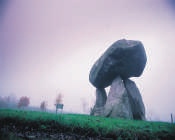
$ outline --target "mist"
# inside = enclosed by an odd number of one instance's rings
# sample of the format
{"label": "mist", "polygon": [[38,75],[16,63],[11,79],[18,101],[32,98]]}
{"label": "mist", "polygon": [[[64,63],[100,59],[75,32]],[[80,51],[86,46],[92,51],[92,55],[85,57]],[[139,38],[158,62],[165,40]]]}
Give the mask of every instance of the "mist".
{"label": "mist", "polygon": [[95,62],[110,45],[115,41],[123,38],[133,40],[141,40],[146,50],[147,58],[147,62],[146,67],[141,77],[136,78],[132,78],[138,86],[145,104],[147,116],[153,120],[169,121],[171,113],[175,114],[174,110],[175,88],[173,80],[174,76],[175,67],[173,63],[175,51],[174,41],[175,32],[174,28],[175,22],[175,8],[173,0],[162,0],[132,0],[132,4],[130,0],[90,0],[86,1],[78,0],[53,0],[48,2],[47,0],[13,0],[9,0],[5,3],[0,3],[2,8],[0,23],[0,96],[4,96],[13,94],[19,98],[22,96],[26,96],[30,97],[30,106],[39,106],[44,99],[48,102],[48,108],[54,109],[54,102],[58,92],[63,94],[64,111],[83,113],[83,105],[85,101],[89,109],[94,105],[95,97],[95,88],[90,83],[88,78],[90,69]]}

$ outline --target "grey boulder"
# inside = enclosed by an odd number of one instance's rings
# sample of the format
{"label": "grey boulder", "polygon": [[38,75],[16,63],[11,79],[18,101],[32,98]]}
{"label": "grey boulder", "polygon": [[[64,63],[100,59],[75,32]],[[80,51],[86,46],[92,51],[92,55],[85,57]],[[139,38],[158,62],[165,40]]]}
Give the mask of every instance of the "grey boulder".
{"label": "grey boulder", "polygon": [[91,115],[98,116],[102,116],[103,114],[104,106],[106,103],[107,97],[105,89],[101,88],[103,89],[96,89],[96,101],[94,106],[92,110],[91,111]]}
{"label": "grey boulder", "polygon": [[104,115],[105,117],[122,118],[129,119],[133,119],[132,111],[131,108],[130,104],[129,99],[126,88],[125,87],[123,81],[119,75],[112,83],[108,97],[106,103],[104,107]]}
{"label": "grey boulder", "polygon": [[128,79],[127,78],[124,82],[125,86],[126,89],[128,94],[131,107],[131,108],[133,115],[133,119],[136,120],[145,120],[145,109],[144,104],[142,100],[141,94],[140,94],[139,90],[136,85],[135,82],[132,81]]}
{"label": "grey boulder", "polygon": [[108,48],[101,57],[97,60],[93,66],[90,71],[89,78],[90,82],[97,88],[104,88],[110,85],[117,75],[121,75],[122,79],[126,79],[130,77],[139,77],[142,73],[144,69],[147,60],[145,50],[141,42],[140,41],[128,40],[123,39],[117,41]]}
{"label": "grey boulder", "polygon": [[107,98],[106,92],[105,89],[101,88],[103,89],[96,89],[96,102],[95,106],[97,107],[101,107],[105,105]]}

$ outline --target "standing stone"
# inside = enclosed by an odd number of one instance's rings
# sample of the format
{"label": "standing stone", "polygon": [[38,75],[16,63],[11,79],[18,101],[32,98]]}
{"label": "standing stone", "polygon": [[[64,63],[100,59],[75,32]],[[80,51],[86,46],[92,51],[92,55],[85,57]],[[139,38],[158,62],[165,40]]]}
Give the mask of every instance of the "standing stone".
{"label": "standing stone", "polygon": [[104,88],[110,85],[115,78],[115,77],[119,75],[124,79],[131,77],[137,77],[141,75],[144,69],[147,60],[145,50],[141,42],[139,41],[122,39],[117,41],[108,48],[104,53],[95,63],[91,69],[89,76],[89,81],[97,88]]}
{"label": "standing stone", "polygon": [[106,92],[104,88],[98,89],[97,87],[96,92],[96,102],[94,107],[91,112],[91,115],[98,116],[102,116],[103,114],[104,106],[106,103],[107,97]]}
{"label": "standing stone", "polygon": [[123,81],[120,76],[117,76],[115,80],[112,83],[109,94],[107,99],[106,104],[104,108],[104,116],[106,117],[123,118],[131,119],[133,118],[132,111],[130,105],[129,98],[127,93],[127,89],[126,91]]}
{"label": "standing stone", "polygon": [[137,87],[134,81],[127,79],[125,81],[124,79],[124,83],[129,97],[129,100],[130,102],[133,115],[133,119],[138,120],[145,120],[145,109],[142,99],[141,95],[138,88]]}
{"label": "standing stone", "polygon": [[105,89],[101,88],[103,89],[96,89],[96,102],[95,106],[98,107],[103,107],[106,103],[107,97]]}

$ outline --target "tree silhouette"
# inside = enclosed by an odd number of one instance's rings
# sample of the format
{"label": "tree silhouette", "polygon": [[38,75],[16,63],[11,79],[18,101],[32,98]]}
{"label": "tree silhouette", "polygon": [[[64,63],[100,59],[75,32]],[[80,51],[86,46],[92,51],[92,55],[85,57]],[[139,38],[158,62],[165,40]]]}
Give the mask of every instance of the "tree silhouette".
{"label": "tree silhouette", "polygon": [[57,96],[55,101],[56,113],[57,115],[57,112],[58,108],[63,109],[63,104],[62,103],[63,99],[62,101],[63,96],[60,92]]}
{"label": "tree silhouette", "polygon": [[28,97],[24,96],[22,96],[19,101],[18,104],[18,108],[25,107],[27,107],[30,103],[30,99]]}
{"label": "tree silhouette", "polygon": [[16,96],[14,95],[7,95],[9,96],[1,97],[0,95],[0,108],[13,108],[17,107],[17,103]]}
{"label": "tree silhouette", "polygon": [[47,106],[47,102],[46,101],[42,101],[40,105],[40,109],[43,111],[46,111]]}
{"label": "tree silhouette", "polygon": [[63,100],[61,99],[63,99],[63,95],[60,93],[59,93],[56,98],[55,103],[57,104],[61,104]]}

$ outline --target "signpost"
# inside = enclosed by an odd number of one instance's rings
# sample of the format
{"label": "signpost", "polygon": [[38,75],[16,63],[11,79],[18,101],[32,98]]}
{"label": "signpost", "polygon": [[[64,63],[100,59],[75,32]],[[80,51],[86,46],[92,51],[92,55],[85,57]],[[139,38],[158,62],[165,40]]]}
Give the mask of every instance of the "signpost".
{"label": "signpost", "polygon": [[62,113],[63,107],[65,105],[61,104],[55,104],[56,108],[56,113],[57,115],[57,110],[60,109],[61,109],[61,113]]}

